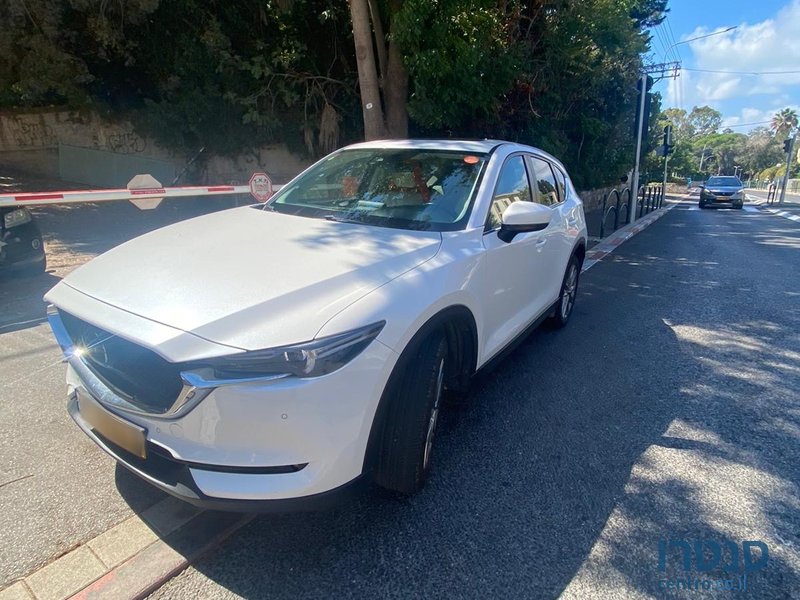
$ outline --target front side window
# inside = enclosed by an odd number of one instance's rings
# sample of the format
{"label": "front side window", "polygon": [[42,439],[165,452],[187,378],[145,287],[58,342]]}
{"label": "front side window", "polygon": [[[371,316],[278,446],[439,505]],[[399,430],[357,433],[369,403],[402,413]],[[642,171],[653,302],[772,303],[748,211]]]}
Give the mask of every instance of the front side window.
{"label": "front side window", "polygon": [[527,172],[523,157],[519,154],[508,159],[502,167],[495,189],[487,221],[487,229],[491,230],[500,226],[502,222],[501,216],[504,210],[511,204],[518,201],[533,201]]}
{"label": "front side window", "polygon": [[487,161],[488,155],[455,151],[412,149],[352,149],[336,153],[325,159],[280,192],[266,205],[266,209],[287,214],[395,228],[437,231],[461,230],[466,226],[479,179]]}

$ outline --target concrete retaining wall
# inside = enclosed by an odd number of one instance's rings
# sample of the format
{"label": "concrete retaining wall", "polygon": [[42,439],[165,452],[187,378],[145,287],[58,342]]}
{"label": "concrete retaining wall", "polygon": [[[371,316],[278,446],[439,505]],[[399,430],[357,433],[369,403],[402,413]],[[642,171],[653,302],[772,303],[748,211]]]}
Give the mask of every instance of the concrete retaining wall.
{"label": "concrete retaining wall", "polygon": [[[131,123],[123,120],[113,122],[91,112],[70,111],[56,108],[50,109],[0,112],[0,165],[43,177],[56,178],[92,186],[124,186],[130,178],[129,173],[137,174],[143,168],[155,169],[160,174],[162,184],[168,185],[176,174],[181,173],[191,157],[177,154],[161,147],[152,140],[138,134]],[[254,171],[267,171],[276,183],[283,183],[306,167],[311,161],[294,155],[283,145],[271,145],[231,158],[227,157],[202,155],[197,163],[204,165],[204,172],[192,181],[180,181],[191,184],[218,183],[246,183]]]}

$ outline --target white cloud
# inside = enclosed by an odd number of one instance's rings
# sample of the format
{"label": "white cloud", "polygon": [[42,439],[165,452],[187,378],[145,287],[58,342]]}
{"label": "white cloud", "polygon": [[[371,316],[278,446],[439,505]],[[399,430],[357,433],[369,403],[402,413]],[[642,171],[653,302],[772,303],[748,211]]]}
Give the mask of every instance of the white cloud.
{"label": "white cloud", "polygon": [[[763,109],[754,107],[745,107],[740,110],[738,114],[730,115],[723,118],[722,128],[732,127],[737,131],[742,132],[746,132],[750,129],[757,127],[768,127],[770,121],[778,109],[787,107],[795,109],[800,113],[800,106],[789,103],[783,103],[776,107]],[[739,128],[740,125],[744,127]]]}
{"label": "white cloud", "polygon": [[[776,109],[797,104],[800,96],[800,74],[745,75],[737,73],[712,73],[706,71],[731,71],[753,73],[762,73],[766,71],[800,71],[800,0],[791,0],[775,17],[755,24],[741,23],[735,30],[692,41],[687,44],[692,53],[692,60],[684,62],[684,66],[695,70],[683,70],[680,77],[668,84],[666,92],[666,106],[678,106],[689,110],[696,105],[710,105],[720,109],[734,100],[753,99],[747,102],[748,107],[739,109],[739,114],[729,115],[725,121],[726,125],[768,120]],[[701,26],[679,38],[686,40],[725,29],[710,30]],[[739,107],[743,102],[735,102]]]}

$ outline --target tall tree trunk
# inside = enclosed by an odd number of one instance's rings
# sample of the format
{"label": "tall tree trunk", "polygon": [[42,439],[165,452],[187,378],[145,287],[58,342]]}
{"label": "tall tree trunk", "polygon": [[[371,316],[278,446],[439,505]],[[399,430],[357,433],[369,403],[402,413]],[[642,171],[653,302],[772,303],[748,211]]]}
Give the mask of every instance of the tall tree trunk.
{"label": "tall tree trunk", "polygon": [[379,139],[385,136],[385,126],[381,102],[380,91],[372,40],[372,30],[370,24],[369,9],[367,0],[350,0],[350,5],[356,56],[365,133],[365,140]]}
{"label": "tall tree trunk", "polygon": [[377,3],[377,0],[368,0],[368,3],[375,40],[375,48],[377,53],[379,81],[382,88],[387,76],[387,46],[382,23],[381,17]]}
{"label": "tall tree trunk", "polygon": [[408,93],[408,73],[403,62],[400,50],[396,42],[392,39],[389,44],[387,73],[384,82],[384,96],[386,105],[388,136],[395,138],[403,138],[408,137],[408,115],[407,111]]}

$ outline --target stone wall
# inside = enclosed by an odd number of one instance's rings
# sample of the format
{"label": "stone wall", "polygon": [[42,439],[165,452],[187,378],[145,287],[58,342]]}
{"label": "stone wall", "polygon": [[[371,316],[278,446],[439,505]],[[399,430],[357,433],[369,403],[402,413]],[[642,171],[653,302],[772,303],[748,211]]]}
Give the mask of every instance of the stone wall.
{"label": "stone wall", "polygon": [[626,187],[624,184],[620,186],[610,186],[583,191],[578,192],[584,204],[584,211],[589,212],[601,209],[604,197],[614,189],[618,189],[621,191]]}
{"label": "stone wall", "polygon": [[[177,154],[161,147],[153,140],[138,134],[132,124],[126,121],[110,121],[90,112],[70,111],[56,108],[50,109],[0,112],[0,165],[41,176],[71,180],[68,173],[59,173],[59,146],[64,145],[103,151],[118,157],[128,156],[154,159],[172,164],[176,172],[181,172],[191,157]],[[224,183],[232,182],[246,183],[253,172],[264,170],[278,183],[283,183],[308,165],[309,161],[292,154],[284,145],[271,145],[233,158],[203,155],[197,161],[206,167],[199,177],[206,181],[181,181],[185,184]],[[92,185],[91,181],[79,180],[75,182]],[[118,185],[126,185],[121,180]]]}

